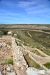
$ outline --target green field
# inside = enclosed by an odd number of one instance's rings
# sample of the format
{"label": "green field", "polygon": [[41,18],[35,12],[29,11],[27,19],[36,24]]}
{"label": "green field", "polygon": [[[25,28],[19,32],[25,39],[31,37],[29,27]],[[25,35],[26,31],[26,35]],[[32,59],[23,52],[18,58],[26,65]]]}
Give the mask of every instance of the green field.
{"label": "green field", "polygon": [[[39,31],[25,31],[25,30],[17,30],[16,33],[17,34],[16,38],[20,39],[22,42],[25,42],[23,44],[30,47],[29,47],[36,48],[40,49],[42,51],[47,54],[50,55],[50,35],[46,33],[40,32]],[[30,37],[30,35],[32,36]],[[28,34],[28,33],[30,33]],[[29,35],[29,34],[31,34]]]}

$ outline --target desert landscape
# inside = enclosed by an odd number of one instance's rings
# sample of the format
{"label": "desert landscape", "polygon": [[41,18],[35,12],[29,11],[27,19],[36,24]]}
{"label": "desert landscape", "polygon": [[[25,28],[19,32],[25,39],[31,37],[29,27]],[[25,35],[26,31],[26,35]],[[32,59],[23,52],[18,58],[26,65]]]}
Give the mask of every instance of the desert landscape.
{"label": "desert landscape", "polygon": [[50,25],[28,25],[30,26],[26,25],[0,25],[0,75],[29,75],[29,70],[33,72],[33,74],[35,70],[37,74],[35,75],[50,75]]}

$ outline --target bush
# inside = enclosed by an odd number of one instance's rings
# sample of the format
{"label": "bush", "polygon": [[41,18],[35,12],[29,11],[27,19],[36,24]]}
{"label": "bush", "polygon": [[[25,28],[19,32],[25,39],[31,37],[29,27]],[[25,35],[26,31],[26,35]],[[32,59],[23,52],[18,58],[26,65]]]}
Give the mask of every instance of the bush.
{"label": "bush", "polygon": [[5,64],[12,64],[13,66],[13,59],[7,59],[5,62]]}

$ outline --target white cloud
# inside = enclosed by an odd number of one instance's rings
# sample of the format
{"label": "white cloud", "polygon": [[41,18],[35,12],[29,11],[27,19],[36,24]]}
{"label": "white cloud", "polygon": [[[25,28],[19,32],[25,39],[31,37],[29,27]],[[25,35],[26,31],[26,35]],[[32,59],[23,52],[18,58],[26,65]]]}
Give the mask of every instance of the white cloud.
{"label": "white cloud", "polygon": [[27,12],[25,13],[32,15],[30,14],[35,15],[33,14],[37,15],[35,14],[41,14],[50,12],[50,8],[48,8],[47,1],[45,4],[45,0],[44,1],[38,0],[32,0],[34,1],[29,2],[31,1],[22,1],[18,2],[17,6],[21,7],[22,8]]}
{"label": "white cloud", "polygon": [[32,5],[36,3],[34,1],[28,2],[30,1],[19,1],[17,5],[20,7],[24,8],[32,6]]}

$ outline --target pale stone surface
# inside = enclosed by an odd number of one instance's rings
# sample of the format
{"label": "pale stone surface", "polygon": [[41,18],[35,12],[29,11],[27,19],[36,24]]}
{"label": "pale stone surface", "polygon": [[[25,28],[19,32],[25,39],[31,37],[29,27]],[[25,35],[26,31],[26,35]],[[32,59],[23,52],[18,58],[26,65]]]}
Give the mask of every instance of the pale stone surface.
{"label": "pale stone surface", "polygon": [[7,72],[7,74],[5,75],[16,75],[14,71],[12,72]]}
{"label": "pale stone surface", "polygon": [[3,75],[1,73],[0,71],[0,75]]}

